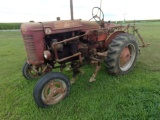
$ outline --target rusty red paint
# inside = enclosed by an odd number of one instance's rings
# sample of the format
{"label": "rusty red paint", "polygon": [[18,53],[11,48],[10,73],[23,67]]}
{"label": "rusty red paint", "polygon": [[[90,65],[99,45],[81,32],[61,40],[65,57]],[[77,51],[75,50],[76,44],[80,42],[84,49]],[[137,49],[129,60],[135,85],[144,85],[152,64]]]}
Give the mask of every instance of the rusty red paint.
{"label": "rusty red paint", "polygon": [[122,33],[124,33],[124,31],[117,31],[112,33],[111,33],[105,41],[105,48],[108,48],[108,46],[114,38],[118,35]]}
{"label": "rusty red paint", "polygon": [[31,22],[30,23],[26,23],[21,25],[21,30],[25,46],[27,52],[28,60],[29,64],[38,65],[42,64],[44,61],[44,55],[43,53],[45,49],[44,38],[44,33],[43,28],[41,23],[37,23]]}
{"label": "rusty red paint", "polygon": [[89,21],[74,20],[70,21],[72,20],[62,20],[58,21],[54,21],[46,22],[42,22],[43,28],[44,26],[44,32],[46,29],[50,29],[51,31],[50,35],[51,34],[53,34],[67,32],[80,30],[85,31],[89,30],[98,29],[99,27],[99,25],[97,23]]}
{"label": "rusty red paint", "polygon": [[130,61],[131,57],[130,51],[128,47],[125,47],[122,51],[121,55],[120,56],[120,66],[122,67]]}
{"label": "rusty red paint", "polygon": [[[66,20],[64,21],[56,21],[37,23],[31,22],[22,24],[21,28],[23,37],[24,36],[33,36],[29,38],[31,39],[30,40],[26,40],[26,37],[24,37],[25,44],[28,57],[28,62],[31,64],[35,65],[42,64],[44,61],[44,56],[43,51],[46,49],[44,45],[44,38],[45,34],[53,34],[66,32],[79,30],[84,31],[85,34],[77,36],[74,36],[68,39],[66,39],[62,41],[54,43],[54,49],[55,59],[58,60],[58,56],[56,46],[61,43],[66,43],[73,40],[77,39],[81,37],[86,36],[88,37],[88,41],[90,39],[94,41],[102,41],[102,43],[105,39],[105,44],[98,44],[92,45],[89,47],[91,50],[91,46],[97,48],[105,46],[107,48],[108,45],[118,34],[123,33],[125,32],[121,31],[117,31],[113,33],[110,35],[107,33],[106,33],[108,28],[99,31],[99,26],[96,22],[87,21],[75,20],[69,21],[71,20]],[[98,33],[94,32],[98,30],[99,32],[100,32],[97,38],[96,34]],[[111,23],[109,26],[110,27],[114,27]],[[29,47],[26,46],[30,45],[29,46]]]}

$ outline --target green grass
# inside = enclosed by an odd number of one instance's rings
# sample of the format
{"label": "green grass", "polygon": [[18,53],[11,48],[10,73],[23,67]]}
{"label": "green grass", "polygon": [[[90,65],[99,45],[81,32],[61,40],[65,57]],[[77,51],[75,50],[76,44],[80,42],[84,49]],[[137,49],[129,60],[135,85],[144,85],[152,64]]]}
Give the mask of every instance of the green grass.
{"label": "green grass", "polygon": [[[24,63],[26,59],[26,55],[22,38],[20,32],[0,32],[0,119],[3,120],[33,120],[54,120],[52,119],[60,120],[74,120],[78,119],[85,120],[93,120],[91,119],[99,120],[104,119],[108,120],[113,119],[113,120],[126,119],[135,119],[139,120],[152,119],[160,119],[160,53],[160,33],[159,35],[160,27],[160,22],[148,22],[146,23],[141,23],[137,24],[141,34],[145,41],[150,43],[151,45],[145,48],[141,48],[141,52],[138,58],[136,65],[133,70],[129,74],[122,76],[114,76],[107,74],[106,70],[104,65],[98,74],[96,82],[90,83],[88,81],[91,76],[94,69],[89,65],[82,68],[85,72],[84,76],[79,76],[75,84],[72,85],[69,97],[68,97],[57,105],[44,109],[38,108],[34,102],[32,94],[34,87],[36,84],[37,80],[31,81],[27,81],[22,75],[21,70]],[[69,76],[72,75],[69,73],[65,73]]]}

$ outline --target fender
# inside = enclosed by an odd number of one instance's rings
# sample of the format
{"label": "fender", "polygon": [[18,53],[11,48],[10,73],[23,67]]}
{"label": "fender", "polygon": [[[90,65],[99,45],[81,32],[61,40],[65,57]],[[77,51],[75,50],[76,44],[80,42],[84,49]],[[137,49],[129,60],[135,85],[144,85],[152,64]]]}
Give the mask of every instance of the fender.
{"label": "fender", "polygon": [[113,32],[113,33],[109,35],[110,36],[106,38],[105,43],[105,48],[108,48],[108,46],[115,37],[116,39],[116,36],[122,33],[126,33],[123,31],[117,31]]}

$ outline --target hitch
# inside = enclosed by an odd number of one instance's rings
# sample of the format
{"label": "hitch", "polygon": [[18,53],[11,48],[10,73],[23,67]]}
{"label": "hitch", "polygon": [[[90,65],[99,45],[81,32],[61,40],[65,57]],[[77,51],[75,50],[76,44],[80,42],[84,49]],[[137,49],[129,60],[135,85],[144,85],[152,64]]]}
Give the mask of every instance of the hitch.
{"label": "hitch", "polygon": [[135,31],[142,43],[143,44],[139,46],[141,47],[145,47],[151,44],[149,43],[145,43],[141,35],[139,34],[138,29],[134,29],[134,33]]}

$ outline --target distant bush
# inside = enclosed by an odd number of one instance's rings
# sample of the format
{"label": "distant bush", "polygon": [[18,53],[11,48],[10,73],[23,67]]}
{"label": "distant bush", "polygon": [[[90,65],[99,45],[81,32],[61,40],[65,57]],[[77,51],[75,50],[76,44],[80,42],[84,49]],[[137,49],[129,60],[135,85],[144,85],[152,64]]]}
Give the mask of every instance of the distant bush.
{"label": "distant bush", "polygon": [[14,29],[20,29],[20,27],[21,23],[0,23],[0,30]]}

